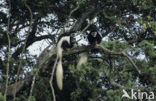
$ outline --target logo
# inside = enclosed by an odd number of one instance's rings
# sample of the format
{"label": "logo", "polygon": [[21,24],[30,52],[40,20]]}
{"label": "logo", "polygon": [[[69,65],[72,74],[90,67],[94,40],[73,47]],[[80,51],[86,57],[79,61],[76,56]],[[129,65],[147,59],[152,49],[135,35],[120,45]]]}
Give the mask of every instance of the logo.
{"label": "logo", "polygon": [[131,89],[130,94],[124,89],[122,90],[123,92],[122,98],[134,99],[138,100],[137,99],[143,100],[141,99],[150,99],[148,100],[154,99],[155,94],[154,96],[154,92],[150,91],[151,92],[141,92],[141,91],[139,88],[136,92],[134,89]]}

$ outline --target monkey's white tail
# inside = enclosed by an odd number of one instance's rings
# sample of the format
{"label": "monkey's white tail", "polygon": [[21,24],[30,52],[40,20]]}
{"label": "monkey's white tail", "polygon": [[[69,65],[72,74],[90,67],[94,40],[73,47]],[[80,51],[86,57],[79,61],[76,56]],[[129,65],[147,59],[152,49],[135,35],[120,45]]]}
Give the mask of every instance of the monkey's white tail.
{"label": "monkey's white tail", "polygon": [[88,59],[88,54],[86,53],[84,53],[80,58],[78,63],[77,66],[81,66],[81,65],[86,63]]}
{"label": "monkey's white tail", "polygon": [[62,63],[62,59],[59,59],[59,61],[57,65],[56,72],[56,77],[57,85],[60,90],[62,90],[63,86],[63,72]]}

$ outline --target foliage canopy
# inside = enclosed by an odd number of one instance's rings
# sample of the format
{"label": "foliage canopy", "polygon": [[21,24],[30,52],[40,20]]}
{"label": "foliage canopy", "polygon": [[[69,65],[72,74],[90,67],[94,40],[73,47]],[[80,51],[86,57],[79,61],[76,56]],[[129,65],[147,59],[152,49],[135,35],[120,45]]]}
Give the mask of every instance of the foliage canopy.
{"label": "foliage canopy", "polygon": [[[19,81],[23,82],[25,83],[20,83],[20,88],[17,92],[16,101],[27,101],[31,89],[32,77],[38,70],[40,62],[41,55],[45,56],[50,53],[49,49],[47,54],[41,54],[40,57],[31,54],[30,48],[37,42],[42,41],[53,47],[55,47],[60,32],[64,30],[67,31],[76,31],[76,34],[72,36],[76,39],[74,48],[77,47],[79,51],[84,45],[79,42],[87,42],[86,36],[93,27],[93,25],[97,27],[97,31],[102,34],[103,38],[102,46],[114,52],[125,52],[134,62],[141,72],[140,75],[127,58],[121,55],[113,55],[109,53],[100,51],[97,53],[90,51],[89,55],[89,59],[87,63],[80,67],[75,67],[82,51],[76,53],[67,55],[63,57],[64,77],[64,86],[62,91],[58,90],[54,76],[54,86],[57,101],[121,101],[122,89],[139,89],[142,91],[152,91],[156,93],[156,15],[156,0],[2,0],[0,3],[0,91],[4,93],[6,78],[8,78],[9,82],[7,98],[8,101],[13,99],[12,91],[10,90],[15,83],[20,62],[21,60],[21,68],[19,74]],[[51,101],[53,97],[50,88],[49,81],[51,69],[55,59],[53,55],[50,62],[46,64],[47,68],[44,70],[41,68],[37,74],[31,98],[31,101]],[[6,74],[8,60],[8,51],[9,49],[7,31],[10,38],[11,46],[10,50],[9,75]],[[4,98],[0,92],[0,101],[4,101]],[[91,24],[85,31],[84,28],[91,23]],[[122,99],[125,101],[130,101],[127,99]],[[26,51],[22,51],[24,47]]]}

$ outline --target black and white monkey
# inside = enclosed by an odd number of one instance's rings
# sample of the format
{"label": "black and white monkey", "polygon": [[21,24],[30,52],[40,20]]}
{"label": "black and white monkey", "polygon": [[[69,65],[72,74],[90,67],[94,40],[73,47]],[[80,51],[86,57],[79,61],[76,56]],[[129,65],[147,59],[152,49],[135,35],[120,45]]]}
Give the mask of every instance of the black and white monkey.
{"label": "black and white monkey", "polygon": [[72,48],[73,45],[72,44],[71,35],[70,37],[69,33],[65,33],[63,34],[58,38],[57,49],[57,55],[58,61],[56,69],[56,77],[57,85],[60,90],[62,90],[63,86],[63,74],[62,59],[63,51],[67,49],[68,48]]}
{"label": "black and white monkey", "polygon": [[89,42],[90,45],[93,45],[100,44],[102,40],[102,35],[96,31],[94,30],[93,30],[88,34],[87,38]]}
{"label": "black and white monkey", "polygon": [[[93,45],[100,44],[102,40],[102,35],[96,31],[96,27],[94,25],[90,32],[87,36],[88,41],[90,45]],[[81,65],[86,63],[88,59],[88,52],[87,52],[83,53],[83,54],[80,58],[77,65],[78,67],[81,66]]]}

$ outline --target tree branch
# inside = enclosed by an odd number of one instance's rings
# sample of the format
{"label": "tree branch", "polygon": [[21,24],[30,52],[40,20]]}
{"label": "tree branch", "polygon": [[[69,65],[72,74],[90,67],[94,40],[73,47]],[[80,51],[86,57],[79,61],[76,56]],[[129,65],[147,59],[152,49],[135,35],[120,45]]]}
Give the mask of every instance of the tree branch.
{"label": "tree branch", "polygon": [[[24,4],[29,11],[30,15],[30,25],[28,31],[27,38],[26,36],[25,42],[22,50],[22,54],[21,52],[22,56],[24,52],[25,52],[27,40],[29,37],[28,37],[30,33],[32,27],[32,23],[33,15],[31,10],[29,6],[28,4],[27,6],[26,0],[24,0]],[[14,90],[15,88],[13,99],[13,101],[15,101],[16,97],[16,90],[18,78],[19,77],[20,69],[22,65],[22,60],[21,58],[19,65],[18,64],[17,76],[15,82],[15,86]]]}
{"label": "tree branch", "polygon": [[[68,23],[70,19],[72,14],[77,10],[79,9],[80,5],[78,4],[76,8],[73,9],[70,13],[66,22],[65,22],[63,30],[64,30],[67,25],[67,23]],[[74,25],[75,25],[75,24],[74,23]]]}
{"label": "tree branch", "polygon": [[[7,97],[6,99],[8,88],[8,81],[9,75],[8,77],[9,73],[10,62],[11,54],[11,49],[10,51],[11,47],[11,42],[9,34],[10,20],[10,16],[9,14],[7,25],[8,23],[7,27],[7,31],[6,35],[7,33],[8,43],[8,54],[7,63],[6,76],[6,80],[5,89],[4,96],[4,100],[7,101]],[[9,11],[10,13],[11,6],[11,2],[9,1],[8,0],[9,4]]]}
{"label": "tree branch", "polygon": [[58,58],[58,56],[57,56],[54,63],[53,68],[52,66],[51,76],[49,81],[52,93],[53,99],[53,101],[56,101],[55,91],[53,85],[53,81],[54,71],[55,71]]}
{"label": "tree branch", "polygon": [[130,57],[124,52],[114,52],[109,50],[105,48],[101,45],[97,45],[96,48],[102,49],[103,51],[109,53],[109,54],[120,55],[127,57],[127,58],[129,61],[135,68],[140,75],[141,73],[141,72],[138,68],[134,62],[131,58],[132,57]]}
{"label": "tree branch", "polygon": [[34,76],[33,74],[32,85],[31,83],[30,93],[28,99],[28,101],[32,100],[31,99],[32,94],[35,83],[36,77],[37,76],[39,71],[41,68],[42,67],[38,66],[40,63],[40,59],[47,51],[49,47],[49,46],[45,48],[40,56],[39,55],[39,60],[37,65],[36,66],[37,70],[35,74]]}

